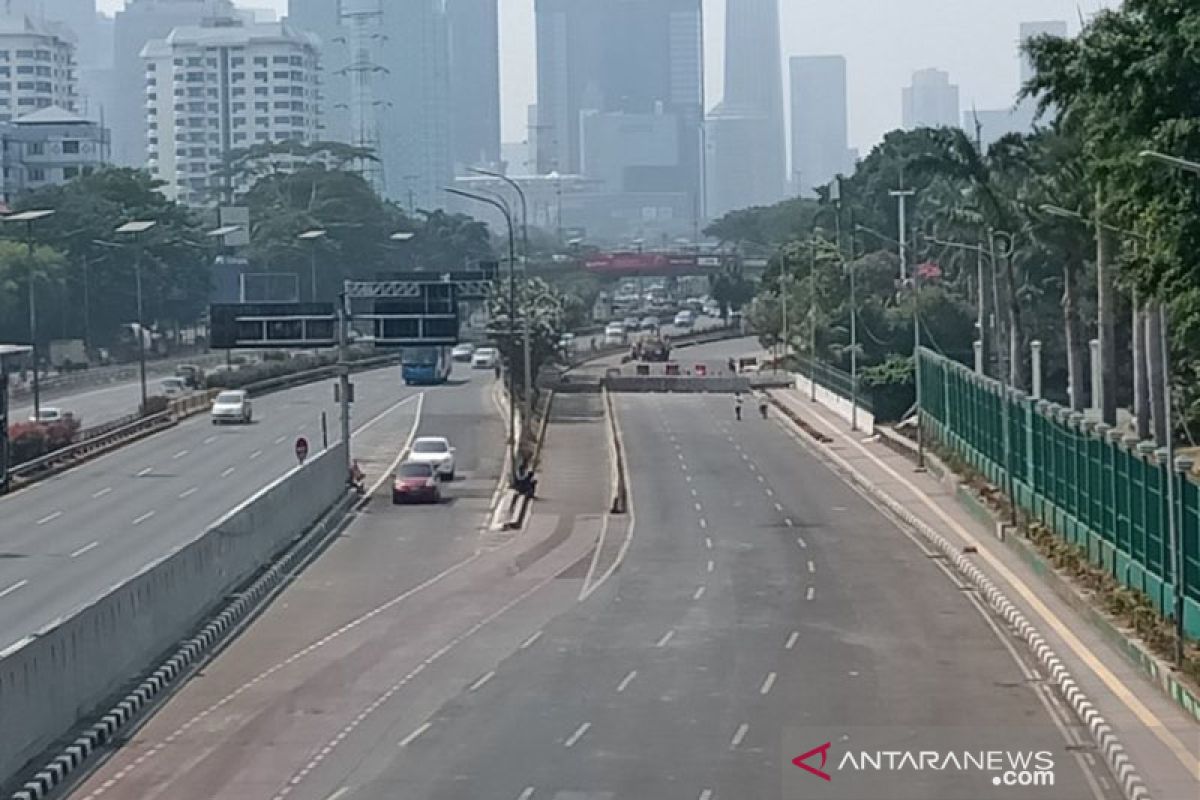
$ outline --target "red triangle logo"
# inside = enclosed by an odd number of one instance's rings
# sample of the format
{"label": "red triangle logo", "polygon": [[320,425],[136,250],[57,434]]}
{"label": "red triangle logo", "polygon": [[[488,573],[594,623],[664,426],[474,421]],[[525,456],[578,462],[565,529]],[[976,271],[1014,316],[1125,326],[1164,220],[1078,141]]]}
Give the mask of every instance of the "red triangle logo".
{"label": "red triangle logo", "polygon": [[[827,742],[798,756],[791,761],[794,765],[826,781],[831,781],[831,776],[822,770],[826,764],[829,750],[831,746],[831,742]],[[819,753],[820,756],[820,768],[814,767],[805,762]]]}

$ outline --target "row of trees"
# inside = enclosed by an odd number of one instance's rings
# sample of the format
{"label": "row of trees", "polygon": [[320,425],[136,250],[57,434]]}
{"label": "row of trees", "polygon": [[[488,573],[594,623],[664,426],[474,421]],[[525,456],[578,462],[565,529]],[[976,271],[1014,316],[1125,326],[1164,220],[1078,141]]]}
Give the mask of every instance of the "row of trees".
{"label": "row of trees", "polygon": [[1009,135],[985,149],[959,129],[923,129],[889,134],[841,185],[839,203],[826,190],[818,200],[792,200],[773,207],[735,212],[711,225],[708,232],[724,241],[773,255],[753,312],[762,331],[783,331],[781,295],[787,294],[792,344],[803,350],[813,347],[808,332],[816,313],[816,354],[844,362],[849,338],[848,260],[858,278],[861,363],[879,365],[912,353],[912,292],[896,285],[899,230],[895,189],[910,189],[910,267],[920,269],[922,334],[927,345],[970,364],[973,340],[982,339],[988,372],[1026,390],[1030,382],[1029,342],[1043,342],[1046,396],[1080,409],[1090,402],[1086,342],[1100,338],[1104,367],[1103,414],[1115,423],[1117,406],[1136,407],[1142,435],[1151,418],[1161,423],[1163,398],[1155,394],[1157,326],[1169,320],[1177,403],[1191,427],[1200,421],[1200,267],[1191,256],[1200,242],[1200,178],[1150,164],[1138,154],[1147,149],[1182,155],[1200,153],[1200,73],[1186,55],[1200,44],[1200,9],[1184,4],[1131,0],[1120,10],[1099,13],[1075,40],[1041,38],[1027,47],[1038,74],[1024,90],[1041,104],[1043,128],[1031,135]]}
{"label": "row of trees", "polygon": [[[168,335],[197,323],[208,305],[212,282],[211,266],[223,243],[206,233],[216,228],[215,212],[188,208],[165,198],[161,185],[142,170],[107,168],[60,186],[47,187],[21,198],[14,210],[50,209],[56,213],[27,227],[11,222],[0,228],[8,239],[0,240],[0,341],[28,341],[28,293],[32,284],[37,296],[39,342],[63,338],[84,338],[91,347],[111,347],[122,339],[122,328],[136,319],[135,249],[141,252],[144,316],[147,324]],[[320,297],[330,298],[345,278],[373,278],[382,272],[421,268],[454,269],[493,256],[487,227],[471,218],[438,211],[410,214],[380,197],[356,171],[356,160],[371,156],[332,142],[301,146],[288,143],[262,146],[235,154],[228,166],[230,186],[238,188],[229,199],[251,209],[250,245],[243,252],[256,272],[296,273],[307,278],[315,256]],[[120,224],[133,220],[153,220],[157,225],[135,238],[114,233]],[[327,231],[324,239],[301,241],[297,235],[313,228]],[[280,158],[302,159],[298,168],[283,170]],[[401,243],[389,237],[401,231],[414,235]],[[31,254],[26,237],[31,233],[34,246]],[[300,281],[307,298],[308,279]]]}

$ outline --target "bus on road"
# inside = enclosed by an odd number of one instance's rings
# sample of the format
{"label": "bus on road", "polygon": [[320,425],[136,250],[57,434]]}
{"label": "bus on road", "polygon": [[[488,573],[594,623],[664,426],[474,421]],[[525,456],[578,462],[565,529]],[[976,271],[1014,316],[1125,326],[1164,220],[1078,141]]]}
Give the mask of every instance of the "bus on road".
{"label": "bus on road", "polygon": [[426,346],[418,347],[404,348],[402,355],[402,376],[406,385],[433,385],[445,383],[449,378],[452,367],[451,346]]}

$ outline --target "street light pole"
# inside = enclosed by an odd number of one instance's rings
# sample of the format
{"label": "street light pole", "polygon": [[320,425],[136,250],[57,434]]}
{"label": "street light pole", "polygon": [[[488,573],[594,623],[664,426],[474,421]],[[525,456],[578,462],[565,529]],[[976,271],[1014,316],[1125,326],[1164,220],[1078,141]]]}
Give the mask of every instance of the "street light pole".
{"label": "street light pole", "polygon": [[5,221],[22,222],[26,223],[26,238],[29,274],[28,279],[29,286],[28,313],[30,333],[31,356],[33,367],[33,388],[34,419],[40,418],[40,389],[37,336],[36,279],[34,266],[35,250],[33,235],[33,222],[55,214],[55,210],[43,209],[20,212],[4,217]]}
{"label": "street light pole", "polygon": [[476,167],[470,167],[469,171],[478,174],[499,179],[514,189],[518,195],[521,203],[522,227],[522,251],[523,259],[527,264],[529,257],[528,224],[528,211],[526,194],[518,182],[506,175]]}
{"label": "street light pole", "polygon": [[119,234],[128,234],[133,237],[135,254],[136,320],[138,345],[141,407],[145,410],[147,399],[147,383],[142,281],[142,266],[143,248],[139,236],[154,227],[158,222],[150,220],[136,220],[125,223],[114,231]]}
{"label": "street light pole", "polygon": [[[509,338],[510,342],[515,338],[516,300],[514,263],[515,259],[515,237],[512,216],[503,203],[496,199],[452,188],[446,188],[448,193],[493,206],[501,212],[506,220],[508,235],[509,271]],[[508,375],[509,410],[508,433],[510,476],[514,481],[517,473],[515,407],[515,374],[510,367]],[[527,360],[526,378],[528,382],[528,358]],[[528,396],[529,387],[527,382],[526,391]]]}

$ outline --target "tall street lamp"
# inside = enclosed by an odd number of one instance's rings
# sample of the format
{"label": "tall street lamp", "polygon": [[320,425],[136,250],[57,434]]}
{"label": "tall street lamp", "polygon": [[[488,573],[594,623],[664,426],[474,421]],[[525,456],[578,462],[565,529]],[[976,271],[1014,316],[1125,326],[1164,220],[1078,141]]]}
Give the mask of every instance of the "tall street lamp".
{"label": "tall street lamp", "polygon": [[[489,197],[453,188],[446,188],[447,193],[493,206],[503,214],[507,225],[508,237],[509,272],[509,334],[510,342],[515,338],[516,300],[514,263],[515,259],[515,237],[512,216],[502,201]],[[509,407],[509,428],[508,435],[509,459],[512,479],[515,480],[517,467],[516,458],[515,391],[515,376],[511,368],[508,375]],[[526,369],[526,408],[528,409],[530,388],[528,384],[529,366],[527,360]],[[526,346],[528,350],[528,318],[525,322],[525,332]]]}
{"label": "tall street lamp", "polygon": [[327,230],[321,229],[311,229],[301,233],[296,238],[310,243],[310,299],[315,303],[317,299],[317,245],[319,241],[325,238],[328,234]]}
{"label": "tall street lamp", "polygon": [[144,410],[147,400],[147,383],[142,278],[142,263],[143,249],[138,238],[158,224],[154,220],[135,220],[126,223],[115,229],[115,233],[132,237],[135,249],[135,270],[137,329],[140,383],[142,407]]}
{"label": "tall street lamp", "polygon": [[476,167],[472,167],[468,170],[473,173],[498,179],[510,186],[517,192],[521,204],[522,226],[522,254],[524,262],[527,263],[529,258],[528,223],[528,211],[526,194],[518,182],[501,173]]}
{"label": "tall street lamp", "polygon": [[33,402],[35,419],[40,419],[40,400],[39,361],[37,343],[36,282],[34,271],[34,254],[33,223],[53,215],[56,211],[48,209],[23,211],[3,218],[5,221],[24,222],[26,226],[26,241],[29,261],[28,298],[28,319],[30,334],[31,357],[33,364]]}
{"label": "tall street lamp", "polygon": [[976,253],[977,311],[976,326],[979,338],[976,353],[975,370],[977,374],[986,376],[987,371],[986,366],[987,341],[986,328],[986,295],[984,271],[984,259],[987,253],[982,242],[974,244],[963,242],[945,240],[932,236],[926,235],[925,240],[938,246],[968,251]]}

